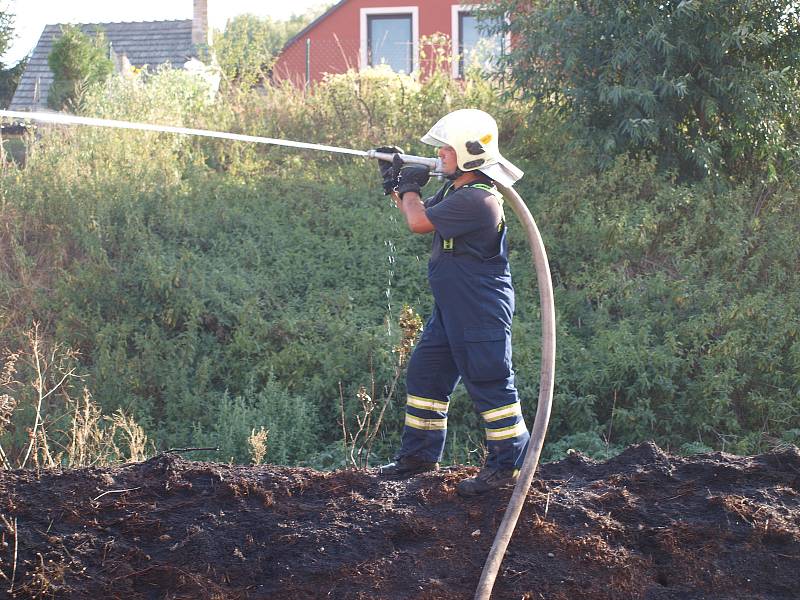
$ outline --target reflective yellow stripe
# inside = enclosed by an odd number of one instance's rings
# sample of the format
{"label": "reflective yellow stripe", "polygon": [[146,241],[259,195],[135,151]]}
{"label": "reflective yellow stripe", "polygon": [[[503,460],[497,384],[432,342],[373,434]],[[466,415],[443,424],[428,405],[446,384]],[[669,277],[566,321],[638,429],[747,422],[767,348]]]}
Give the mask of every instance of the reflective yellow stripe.
{"label": "reflective yellow stripe", "polygon": [[445,430],[447,427],[447,418],[437,419],[422,419],[406,413],[405,418],[405,425],[416,429],[425,430]]}
{"label": "reflective yellow stripe", "polygon": [[527,432],[527,428],[522,420],[515,425],[499,429],[486,429],[486,439],[492,441],[503,440],[508,439],[522,435]]}
{"label": "reflective yellow stripe", "polygon": [[407,395],[407,405],[415,408],[433,411],[443,412],[447,412],[448,408],[448,403],[432,399],[424,398],[411,395]]}
{"label": "reflective yellow stripe", "polygon": [[515,402],[514,404],[508,405],[483,412],[481,415],[486,422],[493,422],[508,417],[519,415],[521,414],[521,407],[519,402]]}

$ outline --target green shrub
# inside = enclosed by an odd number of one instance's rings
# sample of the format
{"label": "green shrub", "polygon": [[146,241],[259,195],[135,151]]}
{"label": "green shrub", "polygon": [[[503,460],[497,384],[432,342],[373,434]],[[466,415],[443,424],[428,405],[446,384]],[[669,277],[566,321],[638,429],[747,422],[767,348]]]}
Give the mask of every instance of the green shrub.
{"label": "green shrub", "polygon": [[567,457],[569,452],[575,450],[579,451],[590,458],[598,460],[607,460],[618,454],[623,450],[623,446],[610,444],[599,434],[595,432],[582,431],[577,433],[565,436],[555,441],[546,444],[542,456],[542,462],[547,462],[561,460]]}
{"label": "green shrub", "polygon": [[727,190],[710,184],[681,185],[657,173],[653,162],[621,159],[604,174],[580,173],[546,192],[534,189],[527,197],[538,215],[551,259],[558,316],[558,352],[554,411],[550,435],[556,439],[576,431],[602,431],[612,444],[628,444],[651,438],[670,448],[690,442],[744,452],[760,451],[785,429],[797,426],[798,404],[797,350],[800,277],[796,268],[800,255],[796,243],[797,179],[770,188],[742,185]]}
{"label": "green shrub", "polygon": [[[219,460],[248,460],[247,439],[253,429],[269,429],[267,461],[331,467],[341,465],[341,391],[348,419],[356,413],[356,390],[374,379],[378,392],[393,377],[398,314],[404,303],[426,318],[432,303],[424,275],[430,239],[409,234],[391,202],[382,195],[375,165],[354,157],[161,134],[86,128],[48,128],[30,145],[25,169],[10,165],[0,174],[3,346],[11,347],[32,318],[48,324],[48,336],[79,350],[87,385],[107,415],[121,407],[139,421],[159,447],[219,445]],[[450,109],[476,105],[499,115],[505,153],[527,171],[517,186],[542,231],[551,263],[557,311],[558,349],[554,407],[545,458],[558,458],[569,447],[600,457],[647,438],[672,449],[707,447],[750,452],[768,447],[799,429],[800,365],[797,224],[800,179],[790,175],[769,186],[677,183],[650,161],[620,157],[604,173],[596,173],[592,145],[581,141],[581,131],[557,113],[503,100],[491,83],[473,79],[461,85],[441,77],[422,82],[378,70],[334,76],[305,96],[289,88],[235,91],[212,99],[203,83],[171,70],[111,82],[88,93],[82,109],[89,115],[227,130],[364,149],[389,140],[417,153],[433,153],[417,141],[431,123]],[[532,425],[538,396],[540,327],[536,281],[523,233],[509,212],[512,269],[518,294],[514,356],[525,418]],[[479,464],[484,433],[462,388],[453,397],[446,461]],[[399,386],[372,454],[381,459],[395,451],[403,421],[404,387]]]}
{"label": "green shrub", "polygon": [[209,418],[206,424],[195,422],[191,430],[186,432],[188,441],[198,447],[211,446],[220,448],[216,455],[204,454],[204,458],[241,463],[248,463],[250,455],[248,439],[253,429],[257,430],[261,427],[268,431],[266,463],[283,465],[304,464],[318,447],[319,424],[316,405],[304,398],[291,395],[271,377],[261,390],[246,390],[244,395],[232,397],[227,393],[212,401],[206,408]]}

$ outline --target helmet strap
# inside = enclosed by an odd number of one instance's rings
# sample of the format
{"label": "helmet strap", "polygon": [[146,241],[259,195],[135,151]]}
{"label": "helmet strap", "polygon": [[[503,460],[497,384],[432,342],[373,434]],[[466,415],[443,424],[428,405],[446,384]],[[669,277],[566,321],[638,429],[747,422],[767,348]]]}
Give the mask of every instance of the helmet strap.
{"label": "helmet strap", "polygon": [[445,175],[446,180],[454,181],[466,173],[459,168],[457,168],[454,173],[449,175]]}

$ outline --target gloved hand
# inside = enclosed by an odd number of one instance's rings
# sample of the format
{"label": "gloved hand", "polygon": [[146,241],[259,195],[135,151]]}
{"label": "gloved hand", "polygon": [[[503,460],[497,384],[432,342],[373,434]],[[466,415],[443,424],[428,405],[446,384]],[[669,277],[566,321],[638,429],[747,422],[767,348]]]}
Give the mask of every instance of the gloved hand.
{"label": "gloved hand", "polygon": [[398,183],[396,190],[401,199],[406,192],[413,192],[420,194],[421,190],[428,182],[430,178],[430,174],[427,167],[419,165],[411,165],[400,168],[397,178]]}
{"label": "gloved hand", "polygon": [[[378,159],[378,166],[382,180],[384,192],[385,196],[391,194],[397,186],[397,171],[394,167],[392,162],[380,159]],[[392,154],[404,154],[403,150],[395,146],[384,146],[374,149],[378,152]]]}

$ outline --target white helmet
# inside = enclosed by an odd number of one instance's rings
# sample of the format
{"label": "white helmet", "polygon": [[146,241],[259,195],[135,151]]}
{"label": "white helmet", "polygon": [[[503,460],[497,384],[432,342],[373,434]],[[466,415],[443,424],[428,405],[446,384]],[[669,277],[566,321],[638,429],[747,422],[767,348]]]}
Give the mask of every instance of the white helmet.
{"label": "white helmet", "polygon": [[460,109],[445,115],[420,139],[424,143],[435,146],[450,146],[455,150],[459,169],[463,171],[479,170],[492,179],[505,186],[511,186],[523,176],[523,172],[502,156],[498,147],[498,128],[495,119],[486,112],[476,109]]}

